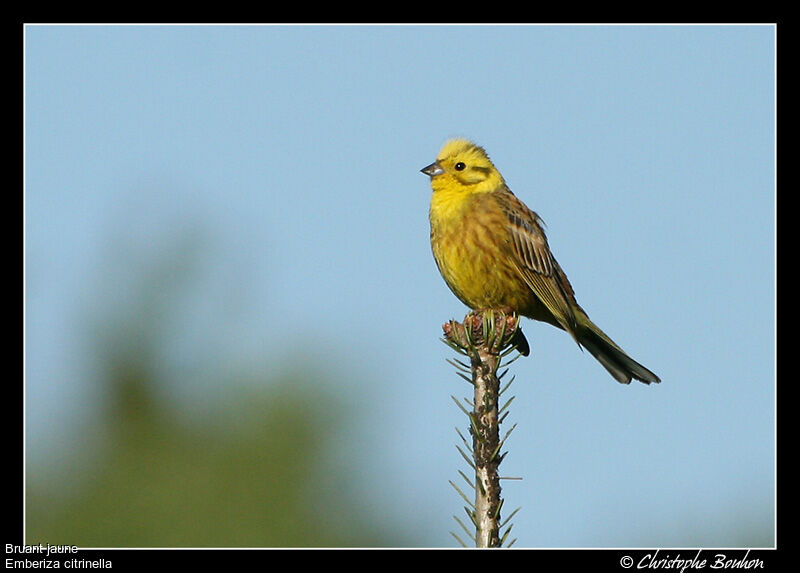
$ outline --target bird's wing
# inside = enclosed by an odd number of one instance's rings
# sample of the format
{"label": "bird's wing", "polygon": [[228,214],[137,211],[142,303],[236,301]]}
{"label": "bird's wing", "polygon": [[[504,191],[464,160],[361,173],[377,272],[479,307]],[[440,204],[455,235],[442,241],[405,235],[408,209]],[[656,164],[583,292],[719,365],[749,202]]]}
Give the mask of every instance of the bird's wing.
{"label": "bird's wing", "polygon": [[563,327],[574,336],[576,332],[575,302],[574,293],[568,280],[550,251],[543,228],[543,223],[537,214],[531,210],[509,191],[495,194],[507,218],[515,266],[527,284]]}

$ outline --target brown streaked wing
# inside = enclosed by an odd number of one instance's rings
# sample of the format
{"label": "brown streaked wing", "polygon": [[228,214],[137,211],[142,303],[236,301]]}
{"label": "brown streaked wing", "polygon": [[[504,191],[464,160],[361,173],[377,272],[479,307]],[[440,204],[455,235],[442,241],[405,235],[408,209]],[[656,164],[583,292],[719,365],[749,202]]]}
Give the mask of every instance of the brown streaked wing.
{"label": "brown streaked wing", "polygon": [[543,223],[537,214],[531,210],[509,191],[504,190],[494,194],[506,216],[514,254],[516,258],[514,262],[518,271],[537,297],[542,301],[561,325],[574,336],[576,329],[576,320],[573,307],[574,295],[571,287],[550,251],[543,228]]}

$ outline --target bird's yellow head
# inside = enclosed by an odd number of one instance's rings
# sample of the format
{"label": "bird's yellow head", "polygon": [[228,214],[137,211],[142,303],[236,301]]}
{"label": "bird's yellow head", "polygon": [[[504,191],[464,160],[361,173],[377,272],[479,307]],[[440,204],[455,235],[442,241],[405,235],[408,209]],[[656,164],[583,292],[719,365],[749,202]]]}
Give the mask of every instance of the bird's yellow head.
{"label": "bird's yellow head", "polygon": [[434,192],[441,190],[448,192],[473,193],[491,192],[504,185],[504,180],[499,172],[492,163],[483,148],[466,139],[453,139],[446,142],[440,151],[435,162],[420,170],[431,177],[431,184]]}

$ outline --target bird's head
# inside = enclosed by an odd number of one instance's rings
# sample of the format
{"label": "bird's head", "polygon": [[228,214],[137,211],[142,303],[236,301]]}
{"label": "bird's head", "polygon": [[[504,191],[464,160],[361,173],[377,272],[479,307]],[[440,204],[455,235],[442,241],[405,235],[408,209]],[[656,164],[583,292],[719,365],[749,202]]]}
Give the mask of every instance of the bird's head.
{"label": "bird's head", "polygon": [[452,139],[444,144],[437,157],[435,162],[420,171],[431,177],[431,184],[435,192],[440,189],[470,193],[490,192],[505,184],[502,176],[492,163],[483,148],[466,139]]}

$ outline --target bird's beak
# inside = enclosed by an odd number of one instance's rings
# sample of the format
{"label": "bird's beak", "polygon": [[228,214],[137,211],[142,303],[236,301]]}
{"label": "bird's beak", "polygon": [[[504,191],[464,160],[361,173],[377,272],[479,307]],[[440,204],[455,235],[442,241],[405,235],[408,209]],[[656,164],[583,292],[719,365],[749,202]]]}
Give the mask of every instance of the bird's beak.
{"label": "bird's beak", "polygon": [[444,173],[444,169],[437,163],[439,162],[435,162],[421,169],[421,172],[431,177]]}

